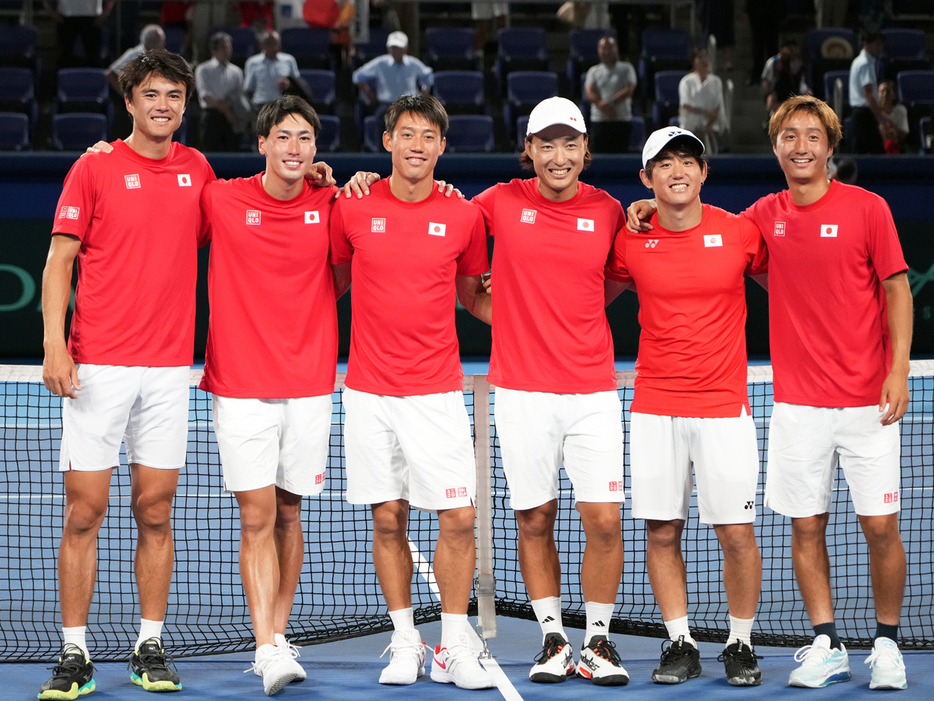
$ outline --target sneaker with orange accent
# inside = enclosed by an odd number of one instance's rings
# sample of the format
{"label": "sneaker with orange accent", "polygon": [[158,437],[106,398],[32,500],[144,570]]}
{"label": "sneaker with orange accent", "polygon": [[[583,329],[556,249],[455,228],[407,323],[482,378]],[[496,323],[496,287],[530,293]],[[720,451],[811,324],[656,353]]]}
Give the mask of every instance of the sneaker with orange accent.
{"label": "sneaker with orange accent", "polygon": [[594,684],[602,686],[622,686],[628,684],[629,676],[622,664],[614,643],[610,641],[604,636],[593,636],[588,644],[582,649],[577,671],[580,676],[590,679]]}

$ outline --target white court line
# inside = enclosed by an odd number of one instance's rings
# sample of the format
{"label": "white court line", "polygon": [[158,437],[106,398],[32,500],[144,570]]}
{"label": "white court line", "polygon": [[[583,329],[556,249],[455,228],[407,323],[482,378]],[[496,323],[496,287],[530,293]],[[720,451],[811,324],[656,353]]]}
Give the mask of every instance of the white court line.
{"label": "white court line", "polygon": [[[479,660],[481,664],[491,675],[494,679],[497,689],[506,701],[523,701],[523,697],[518,692],[494,658],[490,657]],[[415,544],[409,539],[409,545],[417,572],[428,584],[433,594],[440,602],[440,593],[430,564],[420,552]],[[472,626],[468,626],[469,634],[475,649],[482,649],[483,644]]]}

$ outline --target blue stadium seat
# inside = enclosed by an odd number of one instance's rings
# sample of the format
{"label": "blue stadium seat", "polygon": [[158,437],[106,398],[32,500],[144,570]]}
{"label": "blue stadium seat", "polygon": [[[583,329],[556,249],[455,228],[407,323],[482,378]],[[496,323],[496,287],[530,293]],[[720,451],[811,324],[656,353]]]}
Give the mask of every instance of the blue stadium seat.
{"label": "blue stadium seat", "polygon": [[629,151],[641,154],[645,143],[646,137],[645,121],[643,117],[639,116],[633,116],[631,122],[631,129],[629,147]]}
{"label": "blue stadium seat", "polygon": [[838,71],[826,71],[823,76],[825,101],[833,107],[834,91],[834,86],[837,79],[842,80],[842,100],[845,112],[849,107],[849,70],[842,70]]}
{"label": "blue stadium seat", "polygon": [[[504,121],[508,131],[515,124],[518,117],[529,113],[539,101],[558,95],[558,75],[553,72],[531,71],[515,71],[507,74],[507,94],[504,106]],[[510,132],[510,136],[516,135]]]}
{"label": "blue stadium seat", "polygon": [[53,114],[52,129],[52,145],[54,149],[65,151],[82,151],[99,141],[106,141],[108,136],[108,127],[106,117],[102,114],[92,113]]}
{"label": "blue stadium seat", "polygon": [[259,49],[257,34],[253,28],[236,26],[226,26],[222,27],[215,27],[210,30],[208,34],[209,37],[221,30],[231,36],[232,43],[232,49],[231,62],[243,68],[247,58],[258,53]]}
{"label": "blue stadium seat", "polygon": [[[825,99],[823,76],[827,71],[848,70],[853,59],[859,52],[856,36],[853,30],[844,27],[813,29],[807,33],[805,49],[806,82],[814,90],[823,93],[817,96]],[[835,37],[840,38],[849,44],[851,50],[850,55],[839,58],[826,58],[822,56],[822,47],[827,40]]]}
{"label": "blue stadium seat", "polygon": [[547,71],[549,66],[545,40],[546,36],[543,28],[522,27],[520,28],[506,28],[498,30],[498,53],[495,65],[495,73],[500,86],[505,88],[507,74],[513,71]]}
{"label": "blue stadium seat", "polygon": [[380,28],[369,27],[369,36],[367,42],[359,42],[354,45],[354,55],[352,62],[355,68],[380,55],[387,53],[386,44],[389,32],[387,30]]}
{"label": "blue stadium seat", "polygon": [[927,51],[926,34],[922,29],[890,28],[881,30],[885,38],[885,47],[882,57],[885,78],[893,79],[900,72],[906,70],[923,70],[930,67],[930,61]]}
{"label": "blue stadium seat", "polygon": [[652,117],[656,129],[669,125],[670,119],[678,114],[679,102],[679,85],[686,72],[677,70],[659,71],[655,74],[654,89],[655,101],[652,108]]}
{"label": "blue stadium seat", "polygon": [[588,68],[600,62],[597,47],[600,40],[605,36],[610,35],[615,38],[617,34],[616,29],[573,29],[568,32],[569,48],[569,55],[566,65],[566,73],[569,89],[575,91],[581,88],[581,93],[575,93],[575,98],[578,94],[583,95],[582,84],[578,79]]}
{"label": "blue stadium seat", "polygon": [[478,70],[482,68],[479,60],[475,53],[475,33],[473,28],[432,27],[425,30],[425,49],[423,58],[426,64],[430,66],[436,71],[467,70]]}
{"label": "blue stadium seat", "polygon": [[675,29],[645,29],[642,34],[642,47],[638,65],[639,89],[644,95],[651,96],[654,92],[654,75],[660,71],[667,70],[691,70],[691,37],[686,31]]}
{"label": "blue stadium seat", "polygon": [[310,88],[313,106],[319,114],[335,114],[337,102],[336,95],[336,76],[333,71],[320,69],[303,69],[299,71],[300,77],[304,79]]}
{"label": "blue stadium seat", "polygon": [[54,107],[54,112],[99,112],[105,115],[109,124],[113,116],[113,104],[110,98],[110,87],[103,69],[97,68],[67,68],[58,70],[57,79],[57,92]]}
{"label": "blue stadium seat", "polygon": [[524,143],[528,128],[528,123],[529,119],[528,115],[523,115],[516,120],[516,141],[519,152],[524,149]]}
{"label": "blue stadium seat", "polygon": [[35,94],[34,85],[34,75],[31,69],[25,68],[0,68],[0,112],[20,112],[29,116],[30,124],[34,125],[38,115],[38,105]]}
{"label": "blue stadium seat", "polygon": [[282,51],[293,55],[300,68],[313,69],[334,69],[334,63],[332,58],[330,36],[329,30],[323,28],[301,27],[292,27],[281,30]]}
{"label": "blue stadium seat", "polygon": [[494,127],[493,118],[488,115],[451,115],[450,124],[446,137],[447,149],[454,153],[465,152],[491,152],[494,147]]}
{"label": "blue stadium seat", "polygon": [[341,146],[340,131],[340,120],[337,116],[331,115],[319,115],[322,127],[320,132],[316,138],[316,145],[318,152],[333,152],[339,150]]}
{"label": "blue stadium seat", "polygon": [[934,70],[918,70],[916,71],[903,71],[899,73],[896,79],[899,100],[908,107],[929,106],[934,105]]}
{"label": "blue stadium seat", "polygon": [[0,150],[25,150],[30,148],[30,139],[29,118],[24,114],[20,113],[0,112]]}
{"label": "blue stadium seat", "polygon": [[41,68],[41,61],[37,46],[37,30],[35,26],[26,25],[0,24],[0,65],[7,67],[24,67],[32,70],[35,80],[39,80]]}
{"label": "blue stadium seat", "polygon": [[185,53],[185,30],[179,26],[164,26],[165,38],[165,47],[168,51],[182,55]]}
{"label": "blue stadium seat", "polygon": [[919,119],[918,125],[918,129],[920,144],[920,154],[924,155],[930,153],[931,153],[931,141],[932,135],[931,116],[926,116]]}
{"label": "blue stadium seat", "polygon": [[439,71],[434,74],[433,94],[442,103],[449,114],[482,114],[486,113],[485,84],[483,74],[478,71]]}
{"label": "blue stadium seat", "polygon": [[384,130],[382,127],[381,120],[375,116],[368,116],[363,121],[363,150],[370,152],[379,153],[384,151],[382,144],[382,134]]}

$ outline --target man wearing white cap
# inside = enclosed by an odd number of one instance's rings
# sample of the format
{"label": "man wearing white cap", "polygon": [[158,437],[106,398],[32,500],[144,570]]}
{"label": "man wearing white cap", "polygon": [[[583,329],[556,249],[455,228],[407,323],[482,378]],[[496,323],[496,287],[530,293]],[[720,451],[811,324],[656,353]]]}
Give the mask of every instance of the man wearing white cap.
{"label": "man wearing white cap", "polygon": [[762,680],[750,638],[761,585],[761,560],[753,529],[759,468],[756,431],[747,396],[745,275],[765,275],[768,255],[759,230],[751,221],[700,202],[700,191],[707,174],[704,144],[691,131],[670,127],[653,132],[644,146],[641,181],[653,191],[658,208],[650,223],[655,228],[642,234],[621,229],[608,262],[608,275],[639,291],[641,332],[631,419],[630,443],[632,515],[646,521],[648,540],[646,557],[649,578],[670,638],[651,680],[663,684],[678,684],[701,674],[700,655],[690,631],[687,609],[686,576],[681,540],[694,486],[690,469],[694,467],[700,521],[714,527],[724,555],[724,582],[730,613],[730,634],[721,657],[729,684],[739,686],[760,685]]}
{"label": "man wearing white cap", "polygon": [[[413,95],[433,84],[433,70],[418,59],[407,54],[408,40],[406,34],[400,31],[393,31],[387,38],[387,54],[375,58],[355,70],[352,76],[352,81],[366,97],[372,112],[382,114],[391,103],[405,95]],[[376,91],[370,86],[370,81],[376,81]]]}
{"label": "man wearing white cap", "polygon": [[[630,680],[608,635],[624,563],[619,509],[624,501],[621,405],[617,393],[612,339],[604,308],[623,289],[623,284],[605,280],[604,268],[617,231],[625,225],[621,204],[601,190],[578,181],[581,171],[591,160],[583,115],[571,101],[557,97],[542,101],[531,112],[521,164],[537,176],[498,184],[474,198],[483,213],[489,235],[497,238],[493,263],[496,280],[489,380],[497,387],[495,417],[510,494],[518,525],[520,569],[543,634],[543,649],[529,675],[533,682],[561,682],[577,671],[597,685],[624,685]],[[561,569],[554,535],[560,470],[562,462],[575,490],[576,504],[587,539],[581,575],[587,618],[587,629],[579,666],[575,665],[572,648],[562,626],[560,594]],[[560,283],[555,282],[554,271],[561,271]]]}

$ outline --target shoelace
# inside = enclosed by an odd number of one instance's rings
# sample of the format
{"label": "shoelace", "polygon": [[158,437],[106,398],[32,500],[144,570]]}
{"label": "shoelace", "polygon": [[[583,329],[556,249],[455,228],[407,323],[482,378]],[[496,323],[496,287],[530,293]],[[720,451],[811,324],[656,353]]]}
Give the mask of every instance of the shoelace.
{"label": "shoelace", "polygon": [[616,649],[616,646],[614,642],[607,640],[600,640],[591,648],[595,654],[613,664],[618,664],[622,661]]}
{"label": "shoelace", "polygon": [[756,664],[756,660],[763,659],[763,656],[757,655],[752,647],[746,646],[738,647],[736,651],[729,651],[725,649],[719,654],[717,660],[722,662],[729,657],[747,664]]}
{"label": "shoelace", "polygon": [[684,636],[679,636],[678,641],[664,640],[661,645],[662,653],[661,663],[665,663],[673,659],[688,655],[689,651],[684,644]]}
{"label": "shoelace", "polygon": [[[66,676],[80,671],[86,663],[83,653],[79,648],[75,648],[74,652],[63,653],[60,660],[55,666],[48,668],[53,671],[53,677]],[[80,661],[73,658],[80,655]]]}
{"label": "shoelace", "polygon": [[282,649],[294,659],[300,658],[300,653],[298,647],[292,644],[287,640],[285,646],[282,646]]}
{"label": "shoelace", "polygon": [[557,655],[566,643],[562,642],[557,637],[551,637],[546,642],[542,651],[534,660],[537,664],[550,659]]}
{"label": "shoelace", "polygon": [[896,649],[886,649],[874,649],[864,662],[864,664],[873,664],[878,662],[900,669],[905,669],[904,661]]}
{"label": "shoelace", "polygon": [[[413,648],[420,651],[424,647],[429,647],[426,643],[422,642],[416,643],[408,643],[400,645],[395,646],[397,650],[402,650],[408,648]],[[394,647],[392,642],[384,649],[380,656],[381,659],[387,652],[390,652]]]}
{"label": "shoelace", "polygon": [[820,647],[816,647],[812,645],[808,645],[801,648],[795,653],[794,662],[802,662],[806,665],[815,665],[821,663],[832,655],[832,650],[827,648]]}

